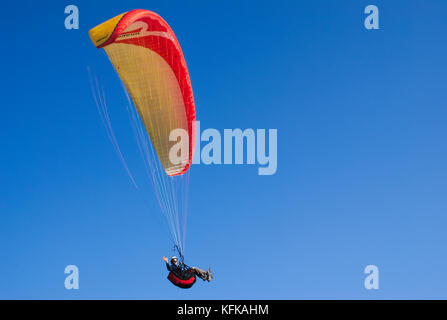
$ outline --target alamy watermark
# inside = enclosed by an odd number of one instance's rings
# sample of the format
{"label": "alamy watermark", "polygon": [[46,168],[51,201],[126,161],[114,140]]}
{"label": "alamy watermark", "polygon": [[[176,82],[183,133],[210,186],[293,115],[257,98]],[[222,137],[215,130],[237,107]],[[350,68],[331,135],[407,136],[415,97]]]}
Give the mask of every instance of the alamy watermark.
{"label": "alamy watermark", "polygon": [[[200,129],[200,121],[195,122],[196,130],[195,153],[191,164],[219,165],[223,164],[226,165],[230,164],[243,165],[241,164],[253,165],[258,164],[258,175],[272,175],[276,173],[277,169],[277,129],[232,129],[223,129],[223,137],[219,130],[211,128],[205,129],[202,133]],[[189,136],[187,131],[183,129],[175,129],[170,132],[169,140],[175,143],[170,147],[169,158],[170,162],[175,165],[187,162],[187,157],[189,153]]]}
{"label": "alamy watermark", "polygon": [[67,265],[64,271],[64,272],[69,275],[65,278],[64,285],[67,290],[78,290],[79,288],[79,270],[77,266],[75,265]]}
{"label": "alamy watermark", "polygon": [[64,13],[67,14],[67,15],[64,21],[64,25],[67,30],[78,29],[79,29],[79,10],[77,6],[75,5],[67,5],[65,8]]}
{"label": "alamy watermark", "polygon": [[369,265],[365,267],[364,272],[367,276],[364,280],[364,285],[365,289],[370,290],[375,289],[373,290],[378,290],[379,288],[379,268],[375,265]]}

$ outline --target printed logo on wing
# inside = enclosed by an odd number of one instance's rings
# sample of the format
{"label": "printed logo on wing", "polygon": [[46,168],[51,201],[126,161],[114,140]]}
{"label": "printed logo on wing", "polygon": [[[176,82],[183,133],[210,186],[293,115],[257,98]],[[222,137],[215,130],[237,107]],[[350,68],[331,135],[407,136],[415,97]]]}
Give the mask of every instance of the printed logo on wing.
{"label": "printed logo on wing", "polygon": [[148,36],[158,36],[166,38],[171,40],[174,41],[174,40],[171,35],[167,32],[159,31],[149,31],[148,28],[148,24],[143,21],[140,20],[133,23],[126,28],[117,38],[117,40],[121,40]]}

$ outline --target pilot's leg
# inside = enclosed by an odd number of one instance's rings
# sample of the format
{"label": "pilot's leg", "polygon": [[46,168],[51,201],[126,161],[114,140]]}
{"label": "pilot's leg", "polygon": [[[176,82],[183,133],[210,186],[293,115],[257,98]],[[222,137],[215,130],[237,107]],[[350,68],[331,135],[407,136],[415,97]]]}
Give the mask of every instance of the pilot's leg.
{"label": "pilot's leg", "polygon": [[195,274],[203,280],[204,280],[204,281],[209,279],[209,271],[205,271],[200,269],[196,267],[192,267],[191,269],[193,270]]}

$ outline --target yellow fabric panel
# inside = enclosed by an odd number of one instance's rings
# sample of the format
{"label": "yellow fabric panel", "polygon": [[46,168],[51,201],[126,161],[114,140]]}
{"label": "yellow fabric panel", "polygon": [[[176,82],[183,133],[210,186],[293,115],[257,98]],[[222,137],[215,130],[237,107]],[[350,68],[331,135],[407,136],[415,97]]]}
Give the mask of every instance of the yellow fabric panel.
{"label": "yellow fabric panel", "polygon": [[182,154],[182,163],[175,165],[169,161],[169,149],[175,142],[169,142],[169,135],[172,130],[179,128],[188,131],[187,118],[182,93],[176,77],[171,68],[161,56],[149,49],[139,46],[120,43],[113,43],[104,47],[104,48],[130,95],[137,109],[160,161],[168,175],[173,175],[181,172],[189,161],[189,154]]}
{"label": "yellow fabric panel", "polygon": [[127,12],[126,12],[106,21],[106,22],[103,23],[93,28],[89,31],[89,35],[91,39],[95,46],[99,46],[106,42],[110,37],[115,29],[116,25],[118,24],[121,19]]}

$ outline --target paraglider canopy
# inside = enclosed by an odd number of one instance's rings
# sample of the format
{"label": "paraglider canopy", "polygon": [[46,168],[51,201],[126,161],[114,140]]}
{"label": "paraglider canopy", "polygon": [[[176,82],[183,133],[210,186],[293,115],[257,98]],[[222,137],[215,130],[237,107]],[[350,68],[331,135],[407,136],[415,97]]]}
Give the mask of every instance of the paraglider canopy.
{"label": "paraglider canopy", "polygon": [[[174,33],[166,22],[157,14],[147,10],[136,9],[117,16],[97,26],[89,31],[90,38],[97,48],[104,48],[131,97],[144,124],[153,146],[165,171],[168,176],[181,175],[187,171],[192,161],[195,141],[195,122],[196,116],[193,95],[188,71],[182,51]],[[182,148],[180,157],[173,161],[171,150],[173,143],[172,133],[179,128],[185,131],[189,137],[181,143],[186,143],[186,153]]]}

